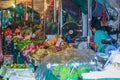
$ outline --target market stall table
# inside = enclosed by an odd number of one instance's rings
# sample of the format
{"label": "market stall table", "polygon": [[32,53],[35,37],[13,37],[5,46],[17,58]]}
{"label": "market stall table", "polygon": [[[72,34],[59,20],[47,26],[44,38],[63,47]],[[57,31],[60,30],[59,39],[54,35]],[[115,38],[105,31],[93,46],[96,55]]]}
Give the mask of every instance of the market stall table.
{"label": "market stall table", "polygon": [[7,79],[12,80],[35,80],[35,75],[33,71],[35,70],[33,68],[28,66],[24,64],[18,64],[20,65],[16,64],[12,64],[14,65],[6,65],[2,66],[0,73],[1,77],[2,75],[4,80],[9,80]]}

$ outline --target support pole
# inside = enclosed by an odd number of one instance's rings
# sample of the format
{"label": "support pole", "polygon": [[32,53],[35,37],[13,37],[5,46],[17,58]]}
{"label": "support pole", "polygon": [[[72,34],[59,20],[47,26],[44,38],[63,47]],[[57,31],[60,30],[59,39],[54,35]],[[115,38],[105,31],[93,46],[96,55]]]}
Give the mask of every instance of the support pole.
{"label": "support pole", "polygon": [[56,22],[56,0],[54,0],[54,22]]}
{"label": "support pole", "polygon": [[91,8],[90,4],[91,0],[88,0],[88,14],[87,27],[87,36],[88,42],[88,46],[89,48],[90,38],[90,33],[91,21],[91,13],[89,12],[91,12],[90,8],[91,10],[90,6]]}
{"label": "support pole", "polygon": [[58,29],[57,27],[58,32],[57,30],[57,35],[61,34],[60,33],[60,16],[59,18],[60,10],[60,0],[57,0],[56,4],[57,12],[57,17],[56,15],[57,19],[57,23]]}
{"label": "support pole", "polygon": [[34,18],[34,0],[32,0],[32,24],[33,26]]}
{"label": "support pole", "polygon": [[62,18],[62,0],[60,0],[60,13],[59,11],[60,15],[60,34],[62,37],[62,27],[63,23]]}
{"label": "support pole", "polygon": [[16,24],[16,0],[15,0],[14,5],[15,3],[14,14],[14,18]]}
{"label": "support pole", "polygon": [[2,9],[0,9],[0,35],[2,35]]}
{"label": "support pole", "polygon": [[1,13],[0,18],[1,22],[0,29],[0,62],[4,61],[3,60],[3,55],[2,46],[3,48],[2,43],[2,14],[3,14],[1,9],[0,15]]}
{"label": "support pole", "polygon": [[1,17],[2,17],[1,13],[2,15],[2,10],[0,9],[0,28],[2,24],[2,18]]}
{"label": "support pole", "polygon": [[47,2],[48,1],[44,0],[44,14],[43,12],[44,20],[44,40],[47,38],[45,37],[46,35],[46,14],[47,6]]}
{"label": "support pole", "polygon": [[88,21],[87,18],[88,20],[87,16],[88,18],[87,14],[82,13],[82,21],[83,29],[82,27],[83,33],[82,31],[83,37],[87,37],[88,33],[87,34],[88,30],[87,32],[88,27],[87,29],[88,25],[88,23],[87,25]]}

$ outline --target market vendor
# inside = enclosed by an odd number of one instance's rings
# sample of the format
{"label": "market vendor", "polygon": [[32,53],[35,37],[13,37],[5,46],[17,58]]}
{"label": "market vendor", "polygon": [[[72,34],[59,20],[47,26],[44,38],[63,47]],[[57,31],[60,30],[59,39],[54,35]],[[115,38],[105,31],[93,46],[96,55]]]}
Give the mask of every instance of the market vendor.
{"label": "market vendor", "polygon": [[90,47],[94,49],[95,51],[100,52],[104,52],[106,44],[103,44],[102,41],[103,39],[107,39],[108,37],[107,33],[103,30],[102,29],[102,28],[99,21],[95,21],[97,22],[92,23],[91,27],[93,34],[93,42],[90,42]]}

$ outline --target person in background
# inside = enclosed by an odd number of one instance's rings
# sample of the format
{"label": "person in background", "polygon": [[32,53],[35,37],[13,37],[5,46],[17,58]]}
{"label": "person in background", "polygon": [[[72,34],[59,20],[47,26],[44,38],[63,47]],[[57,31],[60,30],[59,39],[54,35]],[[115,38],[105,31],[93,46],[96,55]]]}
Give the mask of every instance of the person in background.
{"label": "person in background", "polygon": [[93,42],[90,42],[90,47],[94,49],[94,50],[98,52],[102,52],[103,53],[105,49],[106,45],[107,44],[103,44],[102,41],[103,39],[107,39],[108,37],[108,36],[104,30],[102,30],[102,28],[100,24],[100,21],[94,21],[96,22],[92,23],[91,27],[93,34]]}

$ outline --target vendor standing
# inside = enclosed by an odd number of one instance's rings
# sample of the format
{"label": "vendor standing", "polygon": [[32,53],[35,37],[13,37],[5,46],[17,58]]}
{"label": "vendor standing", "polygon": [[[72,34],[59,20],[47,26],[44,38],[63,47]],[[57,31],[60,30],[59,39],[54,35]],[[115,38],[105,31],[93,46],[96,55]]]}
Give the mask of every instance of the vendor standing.
{"label": "vendor standing", "polygon": [[101,21],[94,21],[96,22],[92,23],[91,27],[93,34],[93,42],[90,42],[90,47],[92,47],[95,51],[100,52],[104,52],[106,45],[107,44],[103,44],[102,41],[103,39],[107,39],[108,37],[107,33],[103,30],[102,29],[100,22]]}

